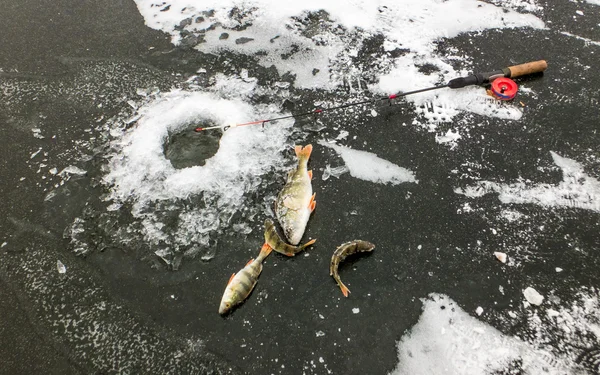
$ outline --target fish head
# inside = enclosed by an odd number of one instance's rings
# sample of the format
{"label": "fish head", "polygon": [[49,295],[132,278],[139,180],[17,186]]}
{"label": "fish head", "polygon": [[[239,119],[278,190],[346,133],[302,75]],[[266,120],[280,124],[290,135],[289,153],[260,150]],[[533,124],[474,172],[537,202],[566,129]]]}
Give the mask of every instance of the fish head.
{"label": "fish head", "polygon": [[227,314],[231,309],[234,305],[234,294],[230,288],[227,288],[221,300],[219,308],[219,314],[222,315]]}
{"label": "fish head", "polygon": [[297,224],[299,223],[294,223],[289,227],[285,229],[288,229],[284,231],[287,239],[292,245],[298,245],[300,242],[304,233],[305,226],[301,225]]}
{"label": "fish head", "polygon": [[367,241],[358,241],[358,245],[360,250],[363,251],[372,251],[375,247],[376,246],[372,243]]}

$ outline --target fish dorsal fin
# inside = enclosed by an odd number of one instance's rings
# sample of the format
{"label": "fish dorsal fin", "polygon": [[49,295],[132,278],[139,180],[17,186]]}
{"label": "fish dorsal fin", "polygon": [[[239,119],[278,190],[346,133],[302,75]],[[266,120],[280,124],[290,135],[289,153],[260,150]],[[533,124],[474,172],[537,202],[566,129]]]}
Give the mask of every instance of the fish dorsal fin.
{"label": "fish dorsal fin", "polygon": [[227,285],[229,285],[232,281],[234,278],[236,274],[237,273],[233,273],[228,281]]}
{"label": "fish dorsal fin", "polygon": [[312,180],[313,178],[313,172],[314,171],[310,170],[308,172],[309,179]]}

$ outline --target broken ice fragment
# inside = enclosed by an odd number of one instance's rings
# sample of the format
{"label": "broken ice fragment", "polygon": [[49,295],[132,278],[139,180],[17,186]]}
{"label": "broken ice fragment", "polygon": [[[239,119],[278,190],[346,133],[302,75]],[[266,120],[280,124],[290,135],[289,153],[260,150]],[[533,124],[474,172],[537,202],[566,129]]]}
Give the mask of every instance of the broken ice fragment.
{"label": "broken ice fragment", "polygon": [[316,333],[316,337],[320,337],[325,336],[325,333],[322,331],[317,331]]}
{"label": "broken ice fragment", "polygon": [[113,203],[107,207],[106,206],[106,210],[110,212],[119,210],[122,206],[122,204],[118,203]]}
{"label": "broken ice fragment", "polygon": [[499,252],[494,252],[494,254],[499,261],[503,263],[506,263],[507,259],[507,255],[505,253]]}
{"label": "broken ice fragment", "polygon": [[523,292],[523,293],[525,297],[528,302],[534,305],[541,305],[544,298],[543,296],[539,294],[536,290],[530,287],[527,287]]}
{"label": "broken ice fragment", "polygon": [[162,259],[167,265],[170,265],[172,260],[171,259],[172,253],[170,250],[166,249],[162,249],[155,251],[155,255],[156,255]]}
{"label": "broken ice fragment", "polygon": [[561,272],[564,270],[562,268],[558,267],[556,267],[555,270],[557,272]]}
{"label": "broken ice fragment", "polygon": [[30,159],[32,159],[36,156],[41,152],[42,148],[40,147],[37,151],[31,154]]}
{"label": "broken ice fragment", "polygon": [[322,180],[324,181],[328,180],[331,176],[338,178],[343,174],[349,171],[348,167],[344,165],[332,168],[329,164],[327,164],[323,173]]}
{"label": "broken ice fragment", "polygon": [[235,223],[237,224],[233,224],[233,230],[238,233],[240,233],[246,235],[252,232],[252,228],[246,223]]}
{"label": "broken ice fragment", "polygon": [[352,311],[354,314],[358,314],[360,311],[360,309],[358,308],[353,308]]}
{"label": "broken ice fragment", "polygon": [[346,139],[349,134],[349,132],[345,130],[342,130],[339,135],[334,139],[339,140],[341,140]]}
{"label": "broken ice fragment", "polygon": [[207,248],[205,253],[201,256],[201,260],[204,261],[208,261],[214,258],[214,257],[216,253],[216,248],[213,246],[211,246]]}
{"label": "broken ice fragment", "polygon": [[41,129],[37,128],[32,128],[33,136],[36,138],[40,139],[44,139],[45,138],[42,134],[41,136]]}
{"label": "broken ice fragment", "polygon": [[69,166],[65,168],[60,172],[58,174],[59,176],[68,175],[78,175],[82,176],[88,173],[84,170],[75,166]]}
{"label": "broken ice fragment", "polygon": [[481,316],[484,310],[483,309],[481,306],[478,306],[476,310],[477,311],[475,311],[478,316]]}
{"label": "broken ice fragment", "polygon": [[66,273],[66,266],[59,260],[57,260],[57,269],[60,274],[62,274]]}

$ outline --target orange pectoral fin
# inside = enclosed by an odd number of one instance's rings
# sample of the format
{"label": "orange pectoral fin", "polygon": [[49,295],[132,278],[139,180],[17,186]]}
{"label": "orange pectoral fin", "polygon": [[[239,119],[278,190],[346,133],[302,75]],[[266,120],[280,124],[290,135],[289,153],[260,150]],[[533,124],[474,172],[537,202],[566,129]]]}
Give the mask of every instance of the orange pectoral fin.
{"label": "orange pectoral fin", "polygon": [[309,204],[310,213],[311,212],[313,212],[316,206],[316,200],[315,202],[316,193],[313,193],[313,194],[310,199]]}
{"label": "orange pectoral fin", "polygon": [[254,260],[252,257],[246,264],[245,266],[246,266],[252,263]]}
{"label": "orange pectoral fin", "polygon": [[227,285],[229,285],[233,279],[235,277],[236,273],[233,273],[228,281]]}
{"label": "orange pectoral fin", "polygon": [[312,180],[313,178],[313,174],[312,170],[309,170],[308,173],[309,179]]}

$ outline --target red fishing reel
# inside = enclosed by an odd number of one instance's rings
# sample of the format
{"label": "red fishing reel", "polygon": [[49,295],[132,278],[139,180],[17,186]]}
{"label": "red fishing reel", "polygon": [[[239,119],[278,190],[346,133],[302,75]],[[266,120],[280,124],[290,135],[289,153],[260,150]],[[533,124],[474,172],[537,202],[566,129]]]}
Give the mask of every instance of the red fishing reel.
{"label": "red fishing reel", "polygon": [[518,86],[516,82],[509,78],[502,77],[496,79],[491,82],[491,95],[500,100],[512,100],[516,95],[518,90]]}

